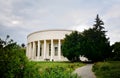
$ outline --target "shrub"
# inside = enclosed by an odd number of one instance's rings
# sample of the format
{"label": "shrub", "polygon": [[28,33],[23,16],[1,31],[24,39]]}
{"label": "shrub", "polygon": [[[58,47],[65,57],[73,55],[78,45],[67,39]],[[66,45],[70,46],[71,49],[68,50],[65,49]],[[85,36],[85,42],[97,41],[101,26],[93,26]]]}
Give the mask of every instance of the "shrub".
{"label": "shrub", "polygon": [[109,71],[110,69],[110,63],[106,62],[101,65],[99,70],[102,71]]}
{"label": "shrub", "polygon": [[19,48],[10,48],[12,49],[6,48],[4,48],[0,50],[0,77],[3,78],[22,78],[23,76],[25,66],[26,68],[27,59],[23,51],[24,50],[22,50]]}
{"label": "shrub", "polygon": [[93,69],[93,70],[98,78],[120,78],[120,61],[114,61],[110,62],[101,62],[94,64]]}
{"label": "shrub", "polygon": [[[71,74],[74,68],[78,66],[78,67],[82,66],[85,64],[78,63],[67,63],[61,62],[63,63],[57,62],[30,62],[26,65],[28,66],[25,68],[24,78],[78,78],[76,74]],[[79,64],[79,66],[77,65]]]}
{"label": "shrub", "polygon": [[70,72],[66,71],[66,68],[57,66],[57,67],[50,68],[46,68],[44,72],[42,73],[41,73],[40,77],[43,78],[77,78],[77,75],[71,75],[71,72],[69,71]]}
{"label": "shrub", "polygon": [[39,67],[34,64],[35,63],[29,62],[28,62],[24,70],[24,78],[40,78],[40,74],[38,72]]}

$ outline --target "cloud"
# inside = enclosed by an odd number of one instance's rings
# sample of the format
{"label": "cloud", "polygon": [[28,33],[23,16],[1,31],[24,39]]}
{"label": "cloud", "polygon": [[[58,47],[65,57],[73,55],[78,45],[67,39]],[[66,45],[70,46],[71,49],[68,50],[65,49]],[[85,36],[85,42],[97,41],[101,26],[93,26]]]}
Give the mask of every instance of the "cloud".
{"label": "cloud", "polygon": [[12,24],[16,24],[15,25],[20,23],[20,21],[16,20],[11,21]]}
{"label": "cloud", "polygon": [[[112,44],[117,41],[120,41],[120,34],[119,36],[120,30],[120,21],[119,23],[120,17],[120,10],[119,12],[120,4],[119,6],[120,0],[119,2],[113,3],[113,5],[107,9],[105,13],[103,18],[105,22],[105,26],[108,32],[107,33],[108,37],[110,37],[111,44]],[[116,0],[116,1],[117,1],[118,0]]]}
{"label": "cloud", "polygon": [[73,26],[69,29],[76,30],[82,32],[86,29],[89,29],[91,27],[89,26],[84,24],[81,24]]}
{"label": "cloud", "polygon": [[116,42],[120,42],[120,34],[119,36],[120,32],[120,29],[117,29],[113,30],[108,32],[110,33],[107,33],[107,34],[110,39],[111,45],[115,43]]}
{"label": "cloud", "polygon": [[73,29],[81,31],[90,27],[94,24],[94,20],[96,16],[97,13],[100,14],[101,20],[102,18],[104,22],[105,20],[105,27],[107,31],[108,29],[108,33],[107,33],[110,38],[111,41],[114,42],[120,40],[120,38],[116,35],[119,35],[120,31],[119,33],[120,26],[119,28],[120,22],[119,24],[120,14],[120,10],[119,12],[120,4],[119,6],[120,2],[119,0],[100,0],[102,1],[94,0],[90,0],[92,1],[87,0],[87,2],[84,0],[56,0],[33,0],[0,0],[0,30],[1,28],[0,35],[2,37],[6,34],[10,34],[14,39],[20,43],[22,42],[26,43],[26,37],[29,33],[40,30],[51,29]]}

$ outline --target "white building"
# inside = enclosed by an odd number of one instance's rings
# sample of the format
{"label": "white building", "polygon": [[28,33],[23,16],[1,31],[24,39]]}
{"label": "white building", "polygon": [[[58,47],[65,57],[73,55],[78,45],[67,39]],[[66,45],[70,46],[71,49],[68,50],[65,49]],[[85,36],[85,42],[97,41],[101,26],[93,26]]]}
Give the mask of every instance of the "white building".
{"label": "white building", "polygon": [[40,31],[34,32],[32,33],[27,36],[27,50],[26,54],[29,59],[36,61],[43,61],[48,60],[53,61],[51,60],[56,61],[67,61],[67,60],[66,58],[62,56],[61,47],[61,43],[62,45],[63,39],[64,39],[66,34],[69,34],[73,31],[71,30],[42,30],[44,31]]}

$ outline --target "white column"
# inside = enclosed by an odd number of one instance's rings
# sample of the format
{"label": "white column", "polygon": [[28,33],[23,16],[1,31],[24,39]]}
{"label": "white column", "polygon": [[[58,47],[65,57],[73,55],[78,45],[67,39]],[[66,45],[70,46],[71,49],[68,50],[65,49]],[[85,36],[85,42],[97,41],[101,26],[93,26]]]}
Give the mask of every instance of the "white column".
{"label": "white column", "polygon": [[32,59],[35,59],[35,42],[33,42],[33,48],[32,55]]}
{"label": "white column", "polygon": [[29,59],[29,52],[28,47],[29,49],[29,44],[27,44],[26,53],[26,55]]}
{"label": "white column", "polygon": [[27,47],[27,57],[30,58],[30,50],[29,47],[30,49],[30,44],[28,42]]}
{"label": "white column", "polygon": [[60,61],[61,59],[61,40],[59,38],[58,43],[58,55]]}
{"label": "white column", "polygon": [[54,60],[53,59],[54,51],[53,40],[52,38],[51,40],[51,56],[50,61]]}
{"label": "white column", "polygon": [[46,40],[44,40],[44,57],[43,57],[45,60],[46,56]]}
{"label": "white column", "polygon": [[32,56],[32,45],[30,41],[29,46],[29,57],[31,60]]}
{"label": "white column", "polygon": [[37,55],[37,59],[39,59],[40,55],[40,41],[38,41],[38,46]]}

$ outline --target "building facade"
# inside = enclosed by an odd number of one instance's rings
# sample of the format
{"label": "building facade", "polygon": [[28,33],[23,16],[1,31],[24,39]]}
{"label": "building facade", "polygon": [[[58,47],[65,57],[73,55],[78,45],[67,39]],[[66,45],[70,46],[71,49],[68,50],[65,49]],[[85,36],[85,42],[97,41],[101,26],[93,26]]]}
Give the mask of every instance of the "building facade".
{"label": "building facade", "polygon": [[48,60],[53,61],[67,61],[67,58],[63,57],[62,54],[61,49],[61,45],[63,41],[63,38],[64,40],[66,34],[68,34],[72,33],[72,30],[42,30],[44,31],[40,31],[34,32],[32,33],[27,36],[27,50],[26,54],[29,59],[35,61],[44,61]]}

